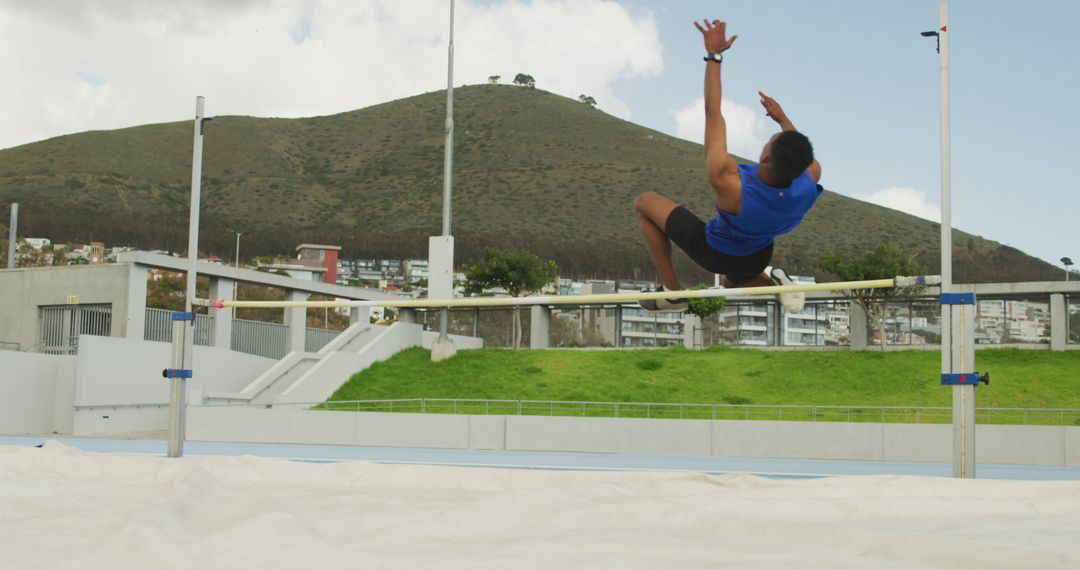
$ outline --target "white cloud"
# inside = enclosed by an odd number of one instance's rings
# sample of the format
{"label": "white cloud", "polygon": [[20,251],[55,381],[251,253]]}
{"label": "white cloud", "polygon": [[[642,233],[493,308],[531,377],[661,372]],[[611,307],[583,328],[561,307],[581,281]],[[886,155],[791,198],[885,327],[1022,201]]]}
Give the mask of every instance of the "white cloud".
{"label": "white cloud", "polygon": [[[721,111],[726,120],[729,152],[745,158],[756,160],[760,155],[763,146],[771,134],[763,112],[759,113],[754,109],[724,99],[721,103]],[[705,117],[704,112],[704,97],[700,97],[692,103],[674,113],[677,136],[700,144],[704,142]]]}
{"label": "white cloud", "polygon": [[[67,2],[0,2],[0,68],[6,69],[9,88],[0,91],[0,104],[10,111],[0,136],[0,149],[65,133],[184,119],[193,112],[195,95],[206,96],[208,115],[234,114],[287,117],[333,114],[446,87],[449,4],[446,0],[271,0],[188,0],[184,2],[133,0],[87,3],[71,0]],[[539,88],[577,99],[582,93],[595,97],[603,111],[630,119],[629,105],[615,96],[612,85],[618,79],[652,76],[663,70],[663,51],[656,22],[650,13],[625,7],[612,0],[456,0],[454,85],[484,83],[489,75],[501,75],[505,84],[518,72],[533,75]]]}
{"label": "white cloud", "polygon": [[891,186],[869,194],[855,195],[856,198],[900,211],[935,222],[941,222],[941,211],[939,206],[931,201],[926,193],[912,188]]}

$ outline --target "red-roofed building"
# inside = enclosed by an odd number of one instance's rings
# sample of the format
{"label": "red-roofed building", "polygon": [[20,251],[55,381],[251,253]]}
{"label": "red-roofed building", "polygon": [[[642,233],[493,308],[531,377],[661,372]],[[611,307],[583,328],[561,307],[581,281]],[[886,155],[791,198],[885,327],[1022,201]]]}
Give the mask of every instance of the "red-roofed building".
{"label": "red-roofed building", "polygon": [[302,244],[296,247],[297,254],[297,258],[302,265],[314,267],[322,267],[326,270],[322,277],[322,282],[336,285],[338,258],[341,247],[337,246],[306,244]]}

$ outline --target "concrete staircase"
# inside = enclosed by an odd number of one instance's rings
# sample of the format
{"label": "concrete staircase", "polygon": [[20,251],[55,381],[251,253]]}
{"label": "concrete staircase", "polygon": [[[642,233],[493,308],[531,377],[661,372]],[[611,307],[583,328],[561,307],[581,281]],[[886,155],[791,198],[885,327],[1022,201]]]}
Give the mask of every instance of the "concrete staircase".
{"label": "concrete staircase", "polygon": [[[399,322],[388,326],[357,323],[350,327],[316,353],[291,352],[238,392],[206,392],[202,398],[202,404],[248,404],[268,406],[310,404],[324,401],[353,375],[378,361],[387,359],[403,349],[420,346],[429,348],[437,335],[416,324]],[[476,338],[451,335],[458,349],[480,348],[483,340]]]}

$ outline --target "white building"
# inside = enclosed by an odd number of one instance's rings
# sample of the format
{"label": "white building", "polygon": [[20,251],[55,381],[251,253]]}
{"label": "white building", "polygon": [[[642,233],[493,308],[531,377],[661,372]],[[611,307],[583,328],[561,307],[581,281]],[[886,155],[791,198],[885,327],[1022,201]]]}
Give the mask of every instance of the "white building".
{"label": "white building", "polygon": [[20,240],[36,250],[40,250],[46,247],[50,247],[52,243],[50,239],[46,238],[24,238]]}
{"label": "white building", "polygon": [[427,280],[429,277],[429,262],[425,259],[406,259],[403,264],[404,276],[408,282],[413,283],[422,280]]}

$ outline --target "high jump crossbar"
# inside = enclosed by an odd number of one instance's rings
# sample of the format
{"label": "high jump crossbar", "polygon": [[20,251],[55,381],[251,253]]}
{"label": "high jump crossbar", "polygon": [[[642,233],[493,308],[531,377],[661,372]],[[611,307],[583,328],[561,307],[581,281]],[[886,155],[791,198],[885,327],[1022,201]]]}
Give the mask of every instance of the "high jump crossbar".
{"label": "high jump crossbar", "polygon": [[633,293],[512,297],[468,297],[448,299],[337,300],[329,301],[253,301],[196,299],[194,304],[214,308],[334,308],[357,307],[428,308],[457,307],[575,305],[608,303],[623,303],[654,299],[736,297],[752,297],[801,292],[857,290],[866,289],[932,286],[941,284],[941,276],[901,276],[883,279],[826,283],[811,283],[776,286],[645,292]]}

